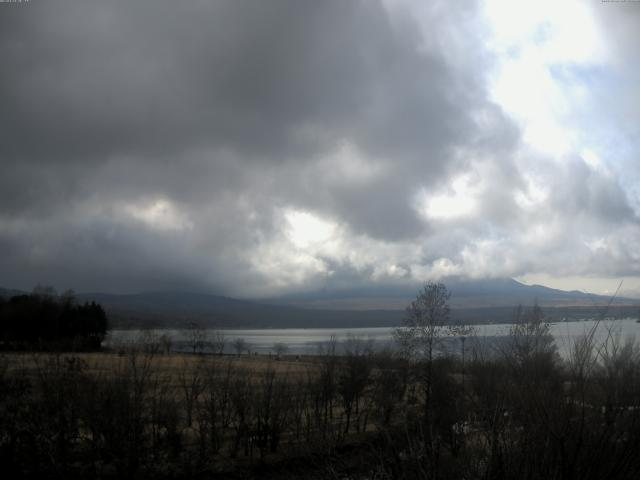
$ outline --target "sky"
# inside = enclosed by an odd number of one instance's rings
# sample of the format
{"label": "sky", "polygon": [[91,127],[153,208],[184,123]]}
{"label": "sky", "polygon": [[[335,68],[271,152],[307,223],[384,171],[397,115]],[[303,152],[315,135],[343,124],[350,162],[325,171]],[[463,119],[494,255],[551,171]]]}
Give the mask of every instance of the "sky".
{"label": "sky", "polygon": [[259,298],[326,289],[410,284],[453,277],[475,279],[509,277],[559,288],[611,294],[623,280],[622,294],[640,297],[640,63],[637,34],[640,29],[640,2],[548,1],[292,0],[288,1],[32,0],[0,5],[0,286],[25,289],[44,283],[63,289],[120,293],[174,289]]}

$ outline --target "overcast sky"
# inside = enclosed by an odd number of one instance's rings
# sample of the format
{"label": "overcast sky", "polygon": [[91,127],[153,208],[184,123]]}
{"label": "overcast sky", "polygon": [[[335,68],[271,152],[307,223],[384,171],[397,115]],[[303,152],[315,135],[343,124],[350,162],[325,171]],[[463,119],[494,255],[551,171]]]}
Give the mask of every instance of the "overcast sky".
{"label": "overcast sky", "polygon": [[360,1],[32,0],[20,3],[0,3],[0,286],[28,289],[39,283],[83,291],[131,292],[162,289],[196,290],[245,297],[261,297],[324,288],[411,283],[446,277],[514,277],[529,282],[602,293],[613,291],[623,278],[625,294],[640,293],[640,49],[640,3],[588,1]]}

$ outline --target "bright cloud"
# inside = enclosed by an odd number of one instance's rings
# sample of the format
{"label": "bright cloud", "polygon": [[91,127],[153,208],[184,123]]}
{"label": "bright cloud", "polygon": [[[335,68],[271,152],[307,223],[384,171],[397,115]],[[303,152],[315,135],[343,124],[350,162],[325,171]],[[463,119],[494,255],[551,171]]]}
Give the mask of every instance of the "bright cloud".
{"label": "bright cloud", "polygon": [[492,0],[485,3],[485,11],[492,34],[488,44],[498,57],[498,65],[492,76],[492,94],[494,99],[520,122],[524,130],[524,140],[544,152],[557,156],[565,155],[578,146],[582,137],[568,121],[576,105],[587,100],[588,93],[584,85],[577,81],[559,80],[553,70],[578,65],[601,65],[607,61],[602,35],[593,19],[593,13],[584,2],[569,0],[561,2],[546,1],[538,2],[516,2],[501,0]]}
{"label": "bright cloud", "polygon": [[157,200],[143,201],[138,203],[125,205],[123,209],[126,214],[154,229],[163,230],[185,230],[193,228],[193,224],[185,213],[181,212],[172,202],[166,199],[155,199]]}
{"label": "bright cloud", "polygon": [[477,205],[476,197],[478,188],[472,185],[472,179],[467,175],[463,175],[453,180],[450,186],[445,193],[433,195],[430,195],[424,190],[419,193],[417,202],[419,211],[428,219],[439,220],[453,219],[469,216],[473,214]]}
{"label": "bright cloud", "polygon": [[301,211],[289,210],[284,213],[284,217],[288,223],[287,236],[296,247],[302,249],[306,249],[311,248],[316,249],[335,236],[337,232],[337,226],[328,221],[323,220],[310,213]]}

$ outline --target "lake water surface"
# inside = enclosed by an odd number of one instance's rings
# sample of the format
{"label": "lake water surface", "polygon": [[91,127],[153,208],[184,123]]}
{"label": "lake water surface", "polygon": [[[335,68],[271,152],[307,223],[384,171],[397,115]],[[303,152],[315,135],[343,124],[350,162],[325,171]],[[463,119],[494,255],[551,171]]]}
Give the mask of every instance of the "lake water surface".
{"label": "lake water surface", "polygon": [[[216,331],[223,333],[226,341],[225,352],[233,353],[232,342],[238,338],[243,338],[251,352],[266,354],[274,351],[274,345],[280,343],[285,344],[290,354],[315,354],[335,336],[338,343],[338,353],[344,350],[345,341],[352,336],[370,342],[374,348],[393,347],[393,327],[377,327],[376,328],[316,329],[221,329]],[[595,327],[595,340],[599,344],[612,336],[623,340],[627,338],[640,338],[640,324],[634,319],[628,319],[598,321],[592,320],[558,322],[550,324],[550,329],[558,349],[563,356],[567,355],[576,339],[587,334]],[[150,340],[164,334],[168,335],[172,341],[172,348],[177,351],[189,350],[187,329],[168,329],[151,331],[135,330],[111,330],[105,341],[105,346],[116,348],[121,345]],[[469,345],[474,341],[489,343],[493,340],[498,341],[508,335],[512,326],[511,324],[474,325],[472,334],[468,335]],[[461,343],[453,339],[448,341],[449,347],[455,351]],[[212,337],[213,331],[207,331],[208,336]]]}

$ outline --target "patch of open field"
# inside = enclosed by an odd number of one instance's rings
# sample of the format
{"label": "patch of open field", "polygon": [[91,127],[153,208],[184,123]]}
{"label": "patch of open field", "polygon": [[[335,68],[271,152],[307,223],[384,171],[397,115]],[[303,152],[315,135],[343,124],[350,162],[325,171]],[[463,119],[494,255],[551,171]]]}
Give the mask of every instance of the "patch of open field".
{"label": "patch of open field", "polygon": [[87,352],[54,354],[47,352],[7,352],[0,354],[0,361],[8,373],[34,374],[46,363],[55,361],[64,363],[72,361],[81,363],[84,370],[90,374],[105,374],[122,371],[133,363],[142,364],[156,374],[160,374],[169,379],[176,378],[184,372],[199,370],[203,371],[212,370],[220,371],[228,368],[245,372],[253,376],[259,376],[268,370],[292,379],[317,371],[319,367],[319,357],[294,355],[281,357],[260,355],[212,355],[181,353],[162,354],[130,351],[125,353],[109,352]]}

